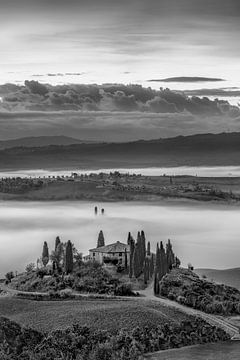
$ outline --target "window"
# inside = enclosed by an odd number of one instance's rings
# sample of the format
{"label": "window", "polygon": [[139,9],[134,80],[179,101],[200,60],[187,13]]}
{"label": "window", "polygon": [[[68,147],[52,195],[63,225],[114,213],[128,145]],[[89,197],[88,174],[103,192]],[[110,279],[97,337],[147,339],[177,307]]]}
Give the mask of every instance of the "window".
{"label": "window", "polygon": [[119,255],[119,257],[122,257],[122,252],[120,252]]}
{"label": "window", "polygon": [[95,257],[95,252],[93,252],[93,257]]}

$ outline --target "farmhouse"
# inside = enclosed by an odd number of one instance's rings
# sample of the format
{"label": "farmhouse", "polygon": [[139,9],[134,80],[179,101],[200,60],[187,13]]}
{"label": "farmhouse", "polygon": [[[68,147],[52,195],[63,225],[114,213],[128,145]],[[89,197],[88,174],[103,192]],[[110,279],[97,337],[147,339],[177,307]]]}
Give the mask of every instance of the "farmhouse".
{"label": "farmhouse", "polygon": [[130,249],[129,245],[117,241],[115,243],[104,246],[99,247],[92,249],[89,250],[89,260],[96,261],[102,264],[104,263],[111,262],[115,262],[115,263],[120,265],[124,265],[125,261],[125,258],[127,258],[127,264],[129,264],[130,258]]}

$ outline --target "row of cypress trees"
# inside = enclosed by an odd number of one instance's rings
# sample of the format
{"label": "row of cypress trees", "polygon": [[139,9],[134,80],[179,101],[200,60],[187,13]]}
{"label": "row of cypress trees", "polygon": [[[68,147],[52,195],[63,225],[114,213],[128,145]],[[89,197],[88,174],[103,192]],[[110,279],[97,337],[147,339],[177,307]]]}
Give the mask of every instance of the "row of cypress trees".
{"label": "row of cypress trees", "polygon": [[169,272],[170,272],[173,267],[179,267],[180,265],[180,261],[175,255],[173,251],[171,242],[169,239],[166,245],[166,251],[161,240],[160,245],[159,247],[159,243],[157,243],[156,254],[156,258],[154,276],[154,294],[158,295],[160,292],[160,288],[159,283],[163,277],[165,275]]}
{"label": "row of cypress trees", "polygon": [[146,247],[146,240],[144,231],[140,231],[142,232],[138,232],[136,243],[129,231],[127,243],[130,247],[130,251],[129,274],[130,279],[133,277],[138,278],[143,272],[144,276],[144,282],[146,283],[152,277],[154,270],[154,256],[151,252],[150,246],[150,242],[147,243],[147,250]]}
{"label": "row of cypress trees", "polygon": [[72,273],[73,269],[73,245],[69,239],[67,243],[62,243],[59,237],[56,237],[55,244],[55,248],[50,257],[49,255],[49,251],[47,242],[45,241],[43,245],[42,256],[42,264],[46,267],[50,259],[51,258],[53,265],[53,271],[57,271],[58,272],[63,271],[67,274],[68,274]]}

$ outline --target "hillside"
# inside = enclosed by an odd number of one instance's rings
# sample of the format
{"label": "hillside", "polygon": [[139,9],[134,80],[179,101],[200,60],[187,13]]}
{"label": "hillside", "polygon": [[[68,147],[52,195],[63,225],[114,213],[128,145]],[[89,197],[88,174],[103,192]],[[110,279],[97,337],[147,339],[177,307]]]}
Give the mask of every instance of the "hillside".
{"label": "hillside", "polygon": [[39,147],[53,145],[67,145],[83,143],[87,143],[89,141],[84,141],[77,139],[61,135],[59,136],[45,136],[27,137],[0,141],[0,149],[5,149],[15,147]]}
{"label": "hillside", "polygon": [[240,165],[240,133],[222,133],[220,134],[206,134],[187,136],[180,136],[173,138],[162,139],[147,141],[142,140],[133,142],[123,143],[90,143],[66,145],[53,145],[38,147],[21,147],[6,149],[0,151],[0,159],[1,169],[35,169],[37,163],[37,168],[69,168],[90,168],[132,167],[169,166],[211,166]]}
{"label": "hillside", "polygon": [[234,287],[240,290],[240,268],[235,268],[231,269],[220,270],[214,269],[196,269],[194,270],[196,274],[200,276],[200,277],[205,276],[208,280],[213,281],[220,284],[223,284]]}

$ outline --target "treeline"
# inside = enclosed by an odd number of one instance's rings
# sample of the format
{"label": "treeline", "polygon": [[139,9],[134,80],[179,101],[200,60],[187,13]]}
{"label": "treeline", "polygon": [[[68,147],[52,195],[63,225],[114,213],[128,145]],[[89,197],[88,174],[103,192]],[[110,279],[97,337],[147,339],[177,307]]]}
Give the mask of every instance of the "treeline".
{"label": "treeline", "polygon": [[108,331],[98,330],[94,330],[86,326],[83,327],[77,324],[64,330],[57,330],[45,335],[35,330],[21,328],[19,325],[5,318],[0,318],[0,332],[2,341],[0,343],[0,358],[6,360],[57,360],[55,359],[82,360],[141,360],[143,354],[171,348],[176,348],[188,345],[195,345],[201,343],[215,342],[229,340],[229,336],[222,330],[208,324],[202,320],[194,317],[187,321],[183,321],[179,324],[166,324],[153,327],[135,328],[130,331],[122,329],[115,333]]}
{"label": "treeline", "polygon": [[138,278],[143,273],[145,285],[153,275],[154,271],[154,255],[155,254],[151,253],[150,242],[148,242],[146,248],[146,240],[144,231],[140,231],[142,232],[138,232],[136,242],[129,231],[127,242],[130,248],[129,272],[129,277],[131,278],[133,277]]}
{"label": "treeline", "polygon": [[179,268],[177,272],[174,271],[163,278],[160,284],[160,294],[179,303],[211,314],[228,315],[240,315],[240,291],[232,287],[221,284],[216,284],[199,278],[196,274],[189,270]]}
{"label": "treeline", "polygon": [[164,276],[165,275],[171,271],[173,267],[177,268],[179,267],[181,263],[179,259],[175,255],[173,251],[172,246],[170,239],[169,239],[167,244],[166,245],[166,251],[161,240],[160,245],[159,247],[159,243],[157,244],[156,255],[156,260],[154,276],[154,294],[159,296],[160,292],[160,282]]}
{"label": "treeline", "polygon": [[38,189],[42,187],[44,183],[41,179],[34,179],[17,177],[15,178],[1,178],[0,181],[0,192],[4,193],[21,194],[26,192],[30,190],[34,190]]}

